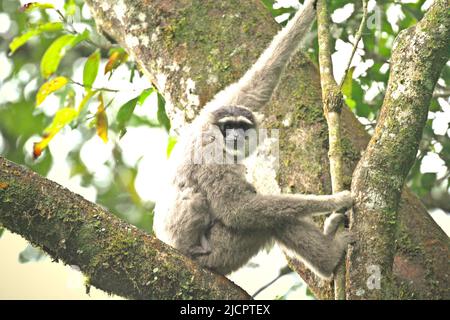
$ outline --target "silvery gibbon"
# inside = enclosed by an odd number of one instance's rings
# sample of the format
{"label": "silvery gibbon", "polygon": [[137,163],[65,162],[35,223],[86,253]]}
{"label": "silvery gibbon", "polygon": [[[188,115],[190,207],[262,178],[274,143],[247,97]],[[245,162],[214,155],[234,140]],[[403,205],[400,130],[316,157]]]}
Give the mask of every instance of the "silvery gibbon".
{"label": "silvery gibbon", "polygon": [[352,238],[348,231],[336,232],[337,226],[344,216],[334,213],[327,220],[323,231],[309,219],[312,215],[323,214],[351,207],[352,199],[349,190],[331,195],[312,195],[292,194],[270,195],[259,194],[245,178],[246,166],[237,160],[250,154],[255,147],[249,142],[249,132],[259,128],[253,110],[258,110],[268,102],[279,81],[281,73],[309,31],[316,15],[315,1],[307,0],[302,8],[276,36],[257,61],[240,80],[221,91],[206,105],[194,121],[184,129],[170,157],[170,168],[162,199],[155,205],[154,230],[157,237],[216,273],[227,274],[241,267],[261,249],[273,240],[301,260],[319,276],[328,279],[332,277],[335,269]]}

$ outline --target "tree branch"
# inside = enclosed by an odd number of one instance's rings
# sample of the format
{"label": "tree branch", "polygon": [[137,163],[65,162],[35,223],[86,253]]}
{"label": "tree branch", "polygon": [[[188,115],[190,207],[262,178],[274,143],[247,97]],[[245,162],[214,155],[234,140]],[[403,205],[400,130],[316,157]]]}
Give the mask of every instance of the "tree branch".
{"label": "tree branch", "polygon": [[[331,42],[330,27],[330,18],[326,0],[319,0],[317,4],[318,35],[319,51],[319,60],[324,114],[326,118],[328,127],[329,147],[328,157],[329,157],[332,192],[336,193],[344,190],[343,161],[342,153],[340,116],[343,104],[343,97],[341,91],[334,78],[333,71]],[[344,264],[342,263],[335,272],[334,281],[334,294],[336,300],[345,300],[345,279],[346,269]]]}
{"label": "tree branch", "polygon": [[[401,239],[401,233],[405,227],[398,216],[398,206],[405,179],[415,159],[427,117],[429,105],[433,90],[442,69],[449,57],[450,35],[450,23],[447,0],[436,0],[420,22],[415,26],[401,32],[395,42],[391,60],[391,70],[388,85],[380,116],[373,136],[353,175],[352,188],[356,198],[351,225],[358,237],[357,244],[350,253],[350,265],[347,285],[350,289],[346,296],[351,299],[387,299],[399,297],[407,283],[394,278],[395,259],[400,259],[397,252],[393,249]],[[362,289],[367,281],[368,269],[377,277],[381,287],[377,288]],[[448,298],[449,292],[442,291]],[[447,249],[446,254],[447,260],[449,256]]]}
{"label": "tree branch", "polygon": [[61,260],[70,265],[77,265],[89,279],[89,283],[107,292],[134,299],[250,299],[249,295],[224,277],[205,270],[192,261],[158,240],[133,226],[122,221],[101,207],[90,202],[55,183],[44,178],[25,168],[0,157],[0,223],[9,230],[18,233],[34,244],[42,248],[55,260]]}
{"label": "tree branch", "polygon": [[342,87],[346,79],[352,62],[360,41],[362,37],[363,32],[365,28],[367,19],[368,11],[368,7],[367,0],[362,0],[362,5],[363,15],[357,32],[355,35],[355,42],[351,53],[350,58],[346,67],[345,72],[339,84],[339,88],[342,89]]}

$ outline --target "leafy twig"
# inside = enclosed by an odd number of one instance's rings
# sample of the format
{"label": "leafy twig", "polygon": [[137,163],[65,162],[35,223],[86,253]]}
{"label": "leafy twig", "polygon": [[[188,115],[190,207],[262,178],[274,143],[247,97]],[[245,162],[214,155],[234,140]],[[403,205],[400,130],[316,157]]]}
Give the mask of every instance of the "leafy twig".
{"label": "leafy twig", "polygon": [[[105,88],[88,88],[95,91],[101,91],[112,92],[116,92],[114,93],[120,92],[120,90]],[[69,79],[72,84],[75,84],[84,88],[86,88],[87,87],[83,84],[79,82],[72,80],[74,79]]]}
{"label": "leafy twig", "polygon": [[368,11],[367,10],[367,0],[362,0],[363,10],[363,16],[358,30],[355,36],[355,41],[351,55],[347,65],[345,73],[340,82],[339,87],[341,89],[346,78],[356,51],[359,43],[362,37],[362,34],[364,30],[364,28],[366,24]]}

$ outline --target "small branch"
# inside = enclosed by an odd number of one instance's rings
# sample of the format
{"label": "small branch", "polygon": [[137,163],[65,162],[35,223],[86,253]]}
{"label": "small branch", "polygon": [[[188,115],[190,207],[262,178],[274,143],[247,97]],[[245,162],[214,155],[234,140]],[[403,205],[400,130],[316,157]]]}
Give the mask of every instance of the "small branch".
{"label": "small branch", "polygon": [[114,92],[115,93],[120,92],[120,90],[105,88],[93,88],[95,87],[89,88],[85,88],[87,87],[83,84],[79,82],[72,80],[74,79],[69,79],[71,83],[82,87],[86,89],[89,89],[95,91],[96,91]]}
{"label": "small branch", "polygon": [[291,268],[287,265],[281,269],[280,270],[278,275],[272,280],[257,290],[252,296],[252,298],[254,298],[263,291],[269,287],[277,281],[283,276],[293,272]]}
{"label": "small branch", "polygon": [[[318,25],[319,57],[323,107],[328,126],[329,142],[329,153],[330,171],[333,193],[344,190],[341,136],[340,114],[343,104],[343,98],[340,89],[333,76],[333,68],[331,56],[332,51],[330,45],[331,41],[330,28],[330,17],[327,6],[326,0],[319,0],[317,5]],[[335,274],[334,280],[335,300],[345,300],[345,266],[341,264]]]}
{"label": "small branch", "polygon": [[363,16],[358,30],[355,36],[355,41],[351,55],[347,65],[346,70],[340,82],[339,87],[341,89],[346,78],[356,51],[359,43],[362,37],[362,36],[366,23],[368,11],[367,10],[367,0],[362,0],[363,10]]}
{"label": "small branch", "polygon": [[250,299],[247,293],[224,277],[203,269],[194,262],[145,232],[121,220],[101,207],[62,187],[56,183],[46,179],[25,168],[0,157],[0,224],[9,230],[19,234],[48,253],[55,260],[61,260],[70,265],[76,265],[89,278],[89,283],[107,292],[128,298],[139,299]]}

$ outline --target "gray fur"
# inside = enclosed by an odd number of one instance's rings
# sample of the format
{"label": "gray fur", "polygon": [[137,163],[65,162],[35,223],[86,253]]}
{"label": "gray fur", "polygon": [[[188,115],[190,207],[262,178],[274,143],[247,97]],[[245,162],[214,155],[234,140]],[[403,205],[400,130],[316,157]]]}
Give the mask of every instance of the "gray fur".
{"label": "gray fur", "polygon": [[313,216],[350,207],[352,203],[350,192],[346,191],[333,195],[259,195],[253,186],[245,180],[246,167],[240,163],[225,164],[216,162],[216,158],[210,156],[210,151],[215,150],[220,155],[234,153],[226,148],[225,139],[218,125],[221,119],[244,118],[256,128],[257,124],[253,113],[267,103],[279,80],[280,75],[302,38],[309,30],[315,16],[314,1],[307,1],[303,11],[298,13],[274,39],[269,47],[241,80],[222,91],[207,105],[191,125],[186,127],[172,153],[170,160],[169,178],[155,209],[154,228],[156,235],[161,239],[215,272],[227,274],[241,267],[264,246],[274,240],[307,264],[321,277],[330,278],[337,264],[342,257],[351,238],[347,232],[334,234],[340,218],[334,217],[328,221],[325,235],[309,218]]}

